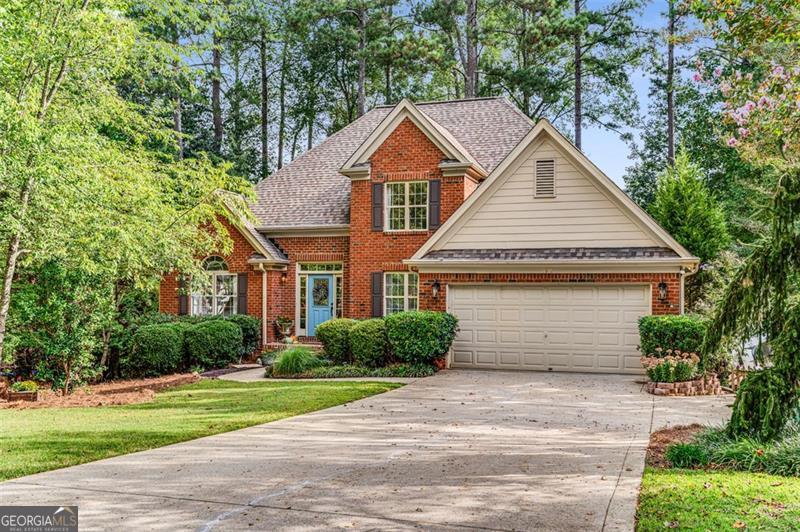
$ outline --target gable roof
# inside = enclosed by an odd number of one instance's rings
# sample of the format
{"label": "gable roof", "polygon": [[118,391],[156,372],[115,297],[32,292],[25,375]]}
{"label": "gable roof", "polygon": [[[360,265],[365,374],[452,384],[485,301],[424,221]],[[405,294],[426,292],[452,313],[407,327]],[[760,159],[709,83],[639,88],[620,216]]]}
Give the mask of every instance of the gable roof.
{"label": "gable roof", "polygon": [[[256,229],[267,230],[271,228],[343,226],[349,224],[350,193],[351,179],[338,172],[396,106],[377,107],[319,144],[256,185],[256,200],[249,205],[257,220]],[[533,123],[505,98],[485,98],[477,99],[422,103],[413,106],[426,117],[441,135],[449,134],[487,173],[492,171],[533,127]]]}
{"label": "gable roof", "polygon": [[[578,149],[546,120],[540,120],[536,125],[492,172],[481,185],[407,262],[411,264],[422,264],[426,262],[439,262],[456,259],[455,255],[436,253],[458,230],[460,224],[469,219],[481,206],[502,184],[502,178],[532,143],[542,136],[546,136],[554,141],[556,145],[572,157],[579,167],[594,183],[603,192],[623,211],[647,230],[659,246],[673,251],[677,259],[696,264],[697,259],[662,228],[633,201],[607,176],[601,171]],[[556,260],[563,258],[563,254],[551,253],[545,258],[516,252],[512,259],[521,261]],[[466,255],[476,254],[479,250],[463,250]]]}
{"label": "gable roof", "polygon": [[396,105],[344,164],[340,172],[347,175],[348,171],[364,165],[372,155],[383,143],[403,120],[408,119],[419,129],[450,159],[462,163],[468,163],[474,166],[480,174],[486,175],[486,171],[480,164],[457,139],[445,128],[422,112],[408,99],[404,99]]}

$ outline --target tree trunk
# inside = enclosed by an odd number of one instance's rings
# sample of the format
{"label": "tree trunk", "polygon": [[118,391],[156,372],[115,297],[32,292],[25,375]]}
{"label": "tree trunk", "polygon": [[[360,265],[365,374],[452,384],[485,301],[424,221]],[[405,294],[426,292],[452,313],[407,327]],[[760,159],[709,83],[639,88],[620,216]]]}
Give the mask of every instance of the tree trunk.
{"label": "tree trunk", "polygon": [[265,29],[262,26],[260,37],[259,49],[260,65],[260,87],[261,91],[260,114],[261,168],[261,179],[267,178],[269,174],[269,130],[268,113],[269,109],[268,92],[267,59],[267,38]]}
{"label": "tree trunk", "polygon": [[386,104],[392,104],[392,95],[391,82],[392,84],[391,75],[391,65],[387,63],[385,67],[385,92],[384,96]]}
{"label": "tree trunk", "polygon": [[[20,247],[22,228],[18,226],[14,231],[9,241],[6,265],[3,280],[2,293],[0,293],[0,360],[2,360],[7,320],[10,308],[12,285],[15,273],[17,261],[20,254]],[[25,219],[34,183],[34,179],[31,175],[24,183],[20,196],[20,211],[19,216],[20,224]]]}
{"label": "tree trunk", "polygon": [[314,126],[315,117],[310,115],[307,119],[307,150],[311,150],[313,146],[313,142]]}
{"label": "tree trunk", "polygon": [[466,28],[465,34],[466,50],[465,79],[465,83],[464,94],[465,98],[476,98],[478,91],[478,55],[477,51],[478,29],[477,19],[478,7],[478,0],[468,0],[467,5]]}
{"label": "tree trunk", "polygon": [[211,97],[212,101],[213,139],[213,150],[217,155],[221,154],[223,137],[223,125],[221,103],[221,54],[219,38],[215,32],[213,39],[212,62]]}
{"label": "tree trunk", "polygon": [[674,79],[675,67],[674,44],[676,25],[676,14],[674,0],[669,0],[668,23],[668,54],[666,80],[667,102],[667,161],[669,165],[673,165],[675,156],[675,122],[674,93]]}
{"label": "tree trunk", "polygon": [[279,86],[279,117],[278,140],[278,145],[277,166],[279,170],[283,165],[286,125],[285,98],[286,88],[286,72],[288,61],[288,52],[287,50],[288,44],[284,44],[282,52],[280,81]]}
{"label": "tree trunk", "polygon": [[[179,92],[181,89],[177,88],[173,103],[173,128],[176,133],[176,138],[178,146],[178,160],[183,160],[185,156],[185,143],[182,132],[182,99]],[[173,62],[173,70],[177,81],[179,79],[180,69],[180,65],[177,60]],[[175,45],[177,46],[177,41],[175,41]]]}
{"label": "tree trunk", "polygon": [[365,8],[359,13],[359,32],[358,55],[358,75],[357,98],[357,117],[363,116],[365,112],[366,98],[365,89],[366,79],[366,31],[368,23],[368,14]]}
{"label": "tree trunk", "polygon": [[[582,65],[581,42],[581,31],[576,32],[574,48],[575,75],[574,110],[575,145],[580,151],[582,147]],[[581,8],[581,0],[575,0],[574,5],[574,12],[576,19],[580,16]]]}

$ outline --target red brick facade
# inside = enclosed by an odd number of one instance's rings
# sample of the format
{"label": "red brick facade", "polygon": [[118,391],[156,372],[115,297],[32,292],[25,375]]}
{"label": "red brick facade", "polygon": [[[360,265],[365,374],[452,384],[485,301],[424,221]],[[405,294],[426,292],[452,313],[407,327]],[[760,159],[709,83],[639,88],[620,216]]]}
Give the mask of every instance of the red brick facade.
{"label": "red brick facade", "polygon": [[[625,273],[608,273],[600,274],[578,273],[557,273],[509,274],[503,273],[481,274],[476,273],[460,274],[442,274],[422,273],[420,277],[419,295],[420,299],[420,307],[429,310],[446,311],[447,284],[515,283],[521,284],[542,283],[568,283],[651,284],[652,302],[652,311],[653,315],[674,314],[680,313],[680,275],[676,273],[639,274]],[[667,298],[663,302],[659,297],[658,285],[662,282],[667,285]],[[433,297],[432,288],[435,280],[440,283],[440,290],[436,298]]]}
{"label": "red brick facade", "polygon": [[348,301],[349,316],[356,318],[371,317],[370,295],[371,287],[371,273],[378,271],[403,271],[408,269],[401,261],[411,257],[432,235],[434,231],[381,232],[372,230],[371,205],[372,183],[406,180],[411,181],[442,179],[441,192],[441,224],[446,221],[476,187],[474,180],[462,176],[443,178],[439,167],[445,156],[433,142],[409,120],[404,119],[371,157],[371,180],[354,180],[351,188],[350,259],[349,292],[344,296]]}
{"label": "red brick facade", "polygon": [[[298,296],[298,263],[342,263],[342,305],[344,317],[365,318],[371,316],[371,276],[373,272],[401,271],[410,269],[401,262],[411,257],[433,234],[431,230],[398,232],[374,231],[372,225],[372,184],[377,183],[441,179],[441,223],[445,222],[478,186],[478,182],[468,176],[444,177],[439,167],[445,156],[433,142],[409,120],[405,118],[370,158],[370,179],[352,180],[349,236],[301,237],[279,237],[272,240],[289,259],[289,264],[267,271],[267,342],[276,341],[274,320],[281,315],[296,321]],[[648,283],[652,285],[652,310],[654,314],[674,314],[680,312],[680,276],[676,273],[534,274],[420,274],[419,304],[421,309],[446,310],[448,283]],[[232,273],[248,272],[248,313],[262,318],[262,272],[246,262],[255,250],[236,229],[228,226],[234,245],[234,252],[224,257]],[[178,313],[178,288],[176,275],[170,272],[161,283],[160,308],[162,312]],[[666,301],[659,300],[658,284],[666,283],[668,296]],[[431,289],[434,280],[439,280],[441,292],[434,299]]]}

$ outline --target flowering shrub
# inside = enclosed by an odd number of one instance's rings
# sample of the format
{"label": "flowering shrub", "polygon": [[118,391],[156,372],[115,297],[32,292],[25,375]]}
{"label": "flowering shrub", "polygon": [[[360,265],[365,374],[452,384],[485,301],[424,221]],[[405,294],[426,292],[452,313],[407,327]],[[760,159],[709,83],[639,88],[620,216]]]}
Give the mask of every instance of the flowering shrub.
{"label": "flowering shrub", "polygon": [[659,352],[656,356],[642,357],[641,361],[649,379],[653,382],[664,382],[668,383],[677,382],[682,382],[692,380],[698,376],[699,370],[700,357],[695,353],[682,352],[678,350],[667,349],[661,353],[661,348],[656,348]]}

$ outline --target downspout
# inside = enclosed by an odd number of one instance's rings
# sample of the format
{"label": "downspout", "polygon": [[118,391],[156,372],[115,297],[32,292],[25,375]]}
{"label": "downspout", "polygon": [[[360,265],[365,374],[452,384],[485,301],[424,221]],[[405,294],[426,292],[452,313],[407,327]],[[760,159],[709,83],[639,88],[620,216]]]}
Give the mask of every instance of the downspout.
{"label": "downspout", "polygon": [[684,313],[684,304],[685,282],[685,277],[686,273],[684,269],[681,267],[680,276],[679,302],[679,312],[682,316]]}
{"label": "downspout", "polygon": [[262,263],[257,264],[262,274],[262,350],[268,343],[267,333],[268,329],[267,310],[267,271]]}

